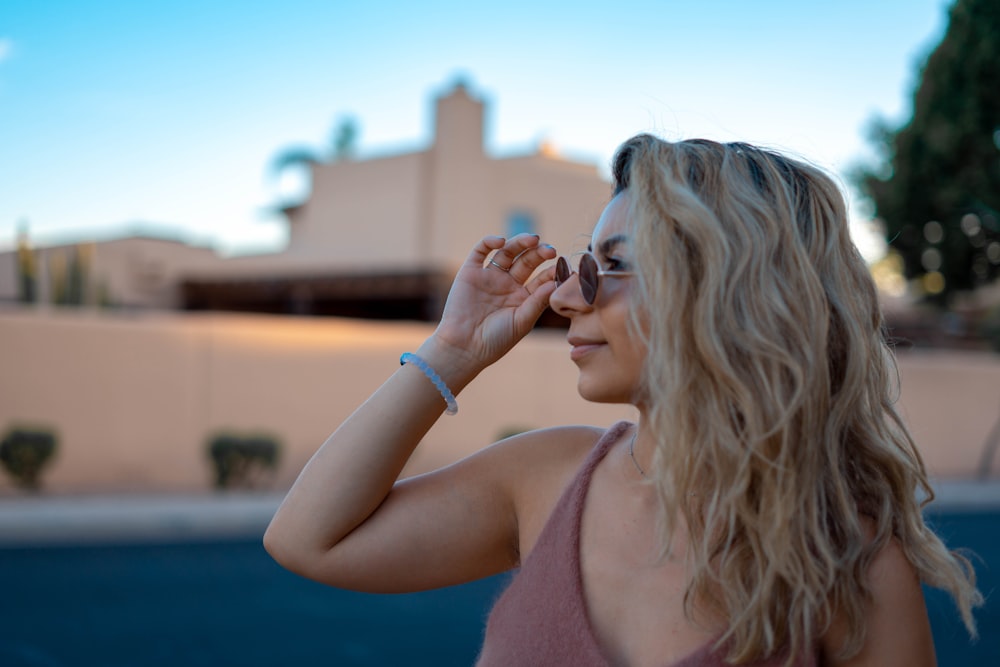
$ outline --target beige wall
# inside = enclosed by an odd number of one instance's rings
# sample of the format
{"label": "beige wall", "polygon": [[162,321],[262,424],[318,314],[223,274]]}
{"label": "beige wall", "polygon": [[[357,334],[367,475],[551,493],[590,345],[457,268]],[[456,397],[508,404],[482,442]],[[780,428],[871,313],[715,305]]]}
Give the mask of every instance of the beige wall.
{"label": "beige wall", "polygon": [[92,276],[94,289],[102,283],[106,285],[114,302],[118,304],[160,308],[175,308],[180,304],[179,283],[186,274],[223,261],[212,248],[192,246],[182,242],[148,238],[135,237],[92,244]]}
{"label": "beige wall", "polygon": [[540,154],[499,160],[493,164],[493,177],[494,207],[502,221],[513,208],[522,208],[535,214],[543,239],[565,254],[585,249],[592,230],[611,195],[611,185],[599,177],[595,166],[569,162],[553,157]]}
{"label": "beige wall", "polygon": [[[400,352],[414,349],[432,330],[431,325],[371,323],[356,321],[189,314],[163,314],[127,317],[56,310],[48,314],[0,312],[0,429],[22,422],[55,426],[61,439],[58,457],[43,479],[52,492],[131,490],[139,491],[208,489],[211,477],[203,446],[209,434],[219,429],[273,432],[284,442],[284,457],[275,486],[289,485],[316,447],[382,380],[397,369]],[[561,333],[534,333],[503,363],[490,369],[460,396],[460,414],[440,421],[415,456],[410,470],[422,470],[449,462],[490,442],[505,429],[571,422],[607,423],[633,414],[629,407],[588,405],[572,391],[575,374]],[[5,475],[0,480],[0,489],[12,489]]]}
{"label": "beige wall", "polygon": [[426,158],[424,153],[410,154],[364,161],[347,161],[313,165],[312,190],[309,200],[291,217],[287,254],[297,257],[322,257],[336,270],[393,266],[408,268],[418,266],[423,260],[420,251]]}
{"label": "beige wall", "polygon": [[[901,389],[900,411],[924,457],[925,463],[931,472],[941,477],[966,477],[974,474],[986,442],[1000,417],[1000,355],[984,352],[941,351],[908,352],[900,357],[899,366]],[[1000,450],[992,462],[991,476],[1000,479]]]}
{"label": "beige wall", "polygon": [[[286,487],[326,435],[386,377],[397,369],[399,353],[415,348],[432,329],[429,325],[371,323],[345,320],[187,314],[112,316],[70,310],[45,313],[9,310],[0,312],[0,430],[22,422],[55,426],[60,436],[60,453],[43,479],[48,490],[55,493],[123,491],[194,491],[210,489],[211,476],[204,449],[207,436],[218,429],[266,430],[282,437],[285,454],[272,487]],[[574,393],[576,369],[569,360],[562,332],[535,332],[499,364],[487,371],[459,397],[460,414],[441,420],[415,454],[409,471],[429,470],[475,450],[510,428],[572,423],[606,424],[635,415],[630,407],[587,404]],[[972,476],[984,441],[1000,410],[1000,357],[937,352],[901,357],[902,408],[932,473],[940,477]],[[0,475],[0,494],[15,492],[6,475]],[[1000,461],[996,461],[994,476],[1000,475]]]}

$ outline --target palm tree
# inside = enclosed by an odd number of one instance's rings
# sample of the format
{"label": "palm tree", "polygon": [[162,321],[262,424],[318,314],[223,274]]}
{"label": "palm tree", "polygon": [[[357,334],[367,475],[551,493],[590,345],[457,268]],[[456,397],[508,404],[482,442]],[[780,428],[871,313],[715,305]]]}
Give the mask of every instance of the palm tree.
{"label": "palm tree", "polygon": [[[304,178],[305,182],[291,187],[297,192],[289,193],[279,193],[279,197],[286,199],[301,199],[309,188],[308,180],[312,167],[317,164],[351,159],[355,156],[359,131],[357,121],[349,115],[340,119],[331,135],[331,145],[325,152],[305,145],[296,145],[283,149],[272,159],[269,169],[272,178],[279,183],[292,172]],[[301,202],[282,201],[276,206],[280,210],[296,205]]]}

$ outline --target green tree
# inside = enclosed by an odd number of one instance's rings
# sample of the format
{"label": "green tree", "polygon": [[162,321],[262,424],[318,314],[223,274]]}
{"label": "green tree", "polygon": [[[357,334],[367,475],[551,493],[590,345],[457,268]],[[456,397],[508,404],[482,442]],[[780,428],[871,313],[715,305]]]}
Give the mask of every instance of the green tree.
{"label": "green tree", "polygon": [[[290,146],[278,152],[271,162],[270,169],[273,178],[280,180],[290,168],[296,170],[307,179],[313,166],[328,161],[333,162],[352,159],[356,153],[359,130],[356,120],[350,116],[344,116],[336,125],[331,135],[330,145],[326,151],[316,149],[303,145]],[[279,202],[278,207],[282,208],[293,205],[303,196],[301,192],[279,193],[280,198],[294,200]]]}
{"label": "green tree", "polygon": [[332,139],[332,160],[338,160],[350,159],[355,156],[359,131],[357,123],[352,117],[345,117],[340,120],[335,129]]}
{"label": "green tree", "polygon": [[331,135],[330,146],[325,152],[305,145],[297,145],[283,149],[272,159],[270,168],[273,175],[278,176],[287,168],[305,165],[309,166],[326,160],[335,161],[353,158],[356,153],[358,137],[360,133],[357,121],[352,116],[345,116],[337,123]]}
{"label": "green tree", "polygon": [[875,124],[871,138],[880,158],[877,165],[859,170],[857,182],[873,202],[876,215],[884,221],[888,244],[902,256],[907,278],[919,278],[928,296],[943,306],[956,291],[974,289],[1000,276],[1000,3],[996,0],[957,0],[950,9],[947,33],[926,60],[914,98],[912,119],[897,130],[880,121]]}
{"label": "green tree", "polygon": [[82,247],[78,245],[73,247],[70,251],[70,255],[67,274],[67,304],[76,306],[85,305],[86,297],[88,277],[88,264],[85,253]]}
{"label": "green tree", "polygon": [[37,299],[37,268],[36,255],[29,242],[26,224],[23,224],[18,237],[17,250],[17,259],[19,294],[19,300],[23,303],[35,303]]}
{"label": "green tree", "polygon": [[52,293],[52,302],[57,305],[80,306],[87,304],[89,280],[90,248],[82,245],[68,247],[65,252],[54,253],[50,255],[49,266],[49,274]]}

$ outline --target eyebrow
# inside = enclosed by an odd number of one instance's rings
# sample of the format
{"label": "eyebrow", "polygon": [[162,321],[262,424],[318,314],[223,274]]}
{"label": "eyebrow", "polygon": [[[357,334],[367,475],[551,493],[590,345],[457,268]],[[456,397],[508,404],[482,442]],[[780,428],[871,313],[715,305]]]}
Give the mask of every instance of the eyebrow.
{"label": "eyebrow", "polygon": [[[627,241],[628,237],[624,234],[616,234],[601,242],[598,247],[601,255],[606,256],[610,253],[612,249],[619,244]],[[587,248],[588,252],[593,252],[593,245],[589,243]]]}

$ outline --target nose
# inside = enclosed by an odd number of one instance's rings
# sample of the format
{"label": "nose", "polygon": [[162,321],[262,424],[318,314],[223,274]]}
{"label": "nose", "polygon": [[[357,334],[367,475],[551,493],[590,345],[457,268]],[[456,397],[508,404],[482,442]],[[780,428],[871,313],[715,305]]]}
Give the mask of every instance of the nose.
{"label": "nose", "polygon": [[567,318],[571,318],[575,315],[592,310],[592,306],[584,300],[579,284],[579,273],[573,272],[568,279],[561,284],[551,295],[549,303],[551,308],[558,314]]}

